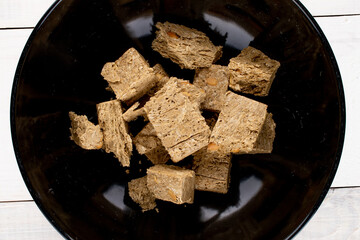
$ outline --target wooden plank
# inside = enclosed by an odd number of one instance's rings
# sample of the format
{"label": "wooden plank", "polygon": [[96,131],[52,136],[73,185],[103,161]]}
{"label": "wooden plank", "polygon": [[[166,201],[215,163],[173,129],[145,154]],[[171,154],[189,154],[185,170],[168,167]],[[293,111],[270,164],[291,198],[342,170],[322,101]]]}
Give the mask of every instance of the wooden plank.
{"label": "wooden plank", "polygon": [[20,202],[4,203],[0,203],[0,239],[13,240],[20,240],[18,239],[27,240],[62,240],[64,239],[46,219],[33,201],[29,202]]}
{"label": "wooden plank", "polygon": [[307,239],[322,240],[355,239],[360,239],[360,207],[359,203],[360,199],[360,188],[338,188],[336,189],[331,189],[317,212],[302,230],[294,239],[297,240],[309,240]]}
{"label": "wooden plank", "polygon": [[333,187],[356,186],[360,186],[360,178],[357,176],[360,171],[360,150],[358,140],[359,135],[360,137],[360,129],[359,125],[360,119],[360,103],[358,95],[360,91],[360,36],[360,16],[348,16],[346,17],[336,17],[318,18],[316,19],[327,37],[331,45],[338,63],[342,77],[346,100],[346,131],[343,152],[337,174],[332,185]]}
{"label": "wooden plank", "polygon": [[358,0],[340,0],[342,1],[336,0],[300,0],[302,4],[306,7],[313,16],[324,16],[343,15],[356,14],[360,14],[360,1]]}
{"label": "wooden plank", "polygon": [[[338,188],[336,189],[331,189],[320,207],[313,217],[294,239],[297,240],[327,240],[350,239],[360,239],[360,205],[358,204],[360,200],[360,188]],[[0,239],[15,240],[21,239],[24,240],[58,240],[63,239],[59,233],[54,229],[42,214],[33,201],[29,202],[0,203]]]}
{"label": "wooden plank", "polygon": [[52,4],[55,0],[0,0],[0,28],[13,28],[30,27],[34,27],[39,20],[46,11]]}
{"label": "wooden plank", "polygon": [[[0,28],[11,28],[34,27],[39,20],[46,11],[52,4],[55,0],[2,0],[0,3]],[[301,1],[312,14],[316,16],[333,15],[360,14],[360,1],[356,0],[341,0],[343,1],[335,0],[303,0]]]}
{"label": "wooden plank", "polygon": [[20,174],[14,153],[11,139],[10,124],[10,97],[14,75],[18,60],[28,37],[30,36],[31,30],[0,30],[0,74],[1,78],[0,85],[0,145],[2,146],[2,150],[0,160],[0,201],[23,200],[27,200],[31,199],[26,187]]}

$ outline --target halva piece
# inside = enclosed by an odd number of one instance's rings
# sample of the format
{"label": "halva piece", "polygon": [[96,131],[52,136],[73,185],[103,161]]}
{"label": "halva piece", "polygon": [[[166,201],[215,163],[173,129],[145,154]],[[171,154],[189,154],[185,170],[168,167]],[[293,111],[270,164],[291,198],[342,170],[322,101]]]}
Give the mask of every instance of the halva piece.
{"label": "halva piece", "polygon": [[99,125],[95,125],[91,122],[88,120],[87,116],[83,115],[78,115],[73,112],[69,112],[69,115],[71,122],[70,134],[71,133],[70,139],[72,140],[83,149],[91,150],[92,149],[101,149],[103,145],[103,134],[101,130]]}
{"label": "halva piece", "polygon": [[257,96],[267,96],[269,92],[276,73],[281,64],[278,61],[270,59],[270,58],[260,51],[254,48],[249,46],[241,51],[241,52],[237,57],[230,59],[228,67],[230,71],[230,80],[229,87],[235,91],[249,94],[253,94]]}
{"label": "halva piece", "polygon": [[146,211],[154,209],[156,206],[155,198],[152,192],[148,189],[147,184],[147,176],[131,180],[128,184],[129,191],[129,195],[133,201],[139,204],[142,209],[143,212]]}
{"label": "halva piece", "polygon": [[188,97],[184,95],[175,78],[172,78],[145,104],[144,108],[148,118],[154,128],[156,133],[162,144],[168,152],[171,157],[172,161],[177,162],[197,151],[208,144],[208,140],[210,135],[210,130],[206,123],[204,118],[201,114],[196,104],[191,102]]}
{"label": "halva piece", "polygon": [[236,94],[229,91],[225,94],[226,98],[218,119],[211,134],[210,141],[228,151],[241,154],[248,153],[252,153],[256,147],[255,145],[258,140],[267,116],[267,105],[251,99]]}
{"label": "halva piece", "polygon": [[117,60],[114,62],[109,62],[105,64],[102,70],[101,74],[108,83],[111,88],[115,94],[116,98],[129,104],[133,103],[137,100],[153,87],[155,86],[157,79],[153,69],[149,65],[140,53],[134,48],[130,48]]}
{"label": "halva piece", "polygon": [[121,104],[119,100],[113,100],[111,101],[104,102],[96,105],[97,109],[98,119],[100,127],[103,131],[104,137],[104,145],[103,147],[107,153],[112,152],[122,165],[122,166],[126,167],[130,165],[130,159],[132,152],[132,140],[128,132],[127,126],[122,116],[122,109]]}
{"label": "halva piece", "polygon": [[272,117],[272,113],[268,113],[266,117],[265,122],[262,128],[258,138],[255,144],[255,145],[254,149],[252,153],[271,153],[273,149],[273,144],[275,137],[275,131],[276,125]]}
{"label": "halva piece", "polygon": [[136,135],[134,139],[134,143],[138,152],[141,154],[145,154],[150,161],[154,164],[163,164],[167,162],[170,158],[169,154],[163,146],[160,140],[157,136],[155,130],[150,122]]}
{"label": "halva piece", "polygon": [[196,176],[195,179],[195,189],[197,190],[215,192],[224,194],[228,192],[230,178],[231,160],[231,154],[228,152],[224,152],[220,147],[213,143],[209,143],[208,147],[205,147],[197,152],[193,154],[194,158],[192,168],[194,171]]}
{"label": "halva piece", "polygon": [[181,167],[166,165],[156,165],[147,169],[147,185],[150,191],[154,194],[155,198],[160,199],[165,201],[169,201],[178,204],[189,203],[193,203],[194,198],[195,176],[194,171],[180,168]]}
{"label": "halva piece", "polygon": [[194,69],[204,67],[210,67],[212,63],[213,63],[221,57],[222,53],[222,46],[215,46],[205,34],[195,29],[189,28],[182,25],[167,22],[163,23],[158,22],[155,26],[158,30],[156,32],[156,37],[152,44],[153,49],[161,54],[164,58],[168,58],[179,65],[181,68]]}
{"label": "halva piece", "polygon": [[227,66],[214,65],[209,68],[205,68],[197,69],[194,79],[194,85],[204,90],[206,94],[205,99],[200,107],[203,109],[213,111],[220,111],[225,97],[225,93],[226,93],[228,89],[229,79],[229,72]]}

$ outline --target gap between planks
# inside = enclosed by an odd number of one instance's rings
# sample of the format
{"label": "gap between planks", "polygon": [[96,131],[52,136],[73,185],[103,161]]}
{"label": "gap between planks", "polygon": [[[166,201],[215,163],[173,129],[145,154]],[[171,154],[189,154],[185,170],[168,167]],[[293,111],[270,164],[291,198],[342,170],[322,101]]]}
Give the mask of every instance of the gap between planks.
{"label": "gap between planks", "polygon": [[23,200],[14,200],[0,201],[0,204],[16,203],[22,203],[29,202],[33,202],[35,201],[31,199],[25,200],[25,199]]}
{"label": "gap between planks", "polygon": [[3,27],[5,28],[0,28],[0,32],[2,30],[19,30],[30,29],[31,30],[35,28],[33,27]]}
{"label": "gap between planks", "polygon": [[339,15],[313,15],[314,18],[323,18],[338,17],[347,17],[360,16],[360,14],[343,14]]}

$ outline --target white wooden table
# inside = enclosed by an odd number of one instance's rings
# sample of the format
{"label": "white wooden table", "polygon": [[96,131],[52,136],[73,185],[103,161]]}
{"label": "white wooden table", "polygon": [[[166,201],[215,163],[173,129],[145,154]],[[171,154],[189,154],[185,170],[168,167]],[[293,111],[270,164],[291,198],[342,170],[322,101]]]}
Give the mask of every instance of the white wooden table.
{"label": "white wooden table", "polygon": [[[360,239],[360,179],[358,175],[360,171],[360,145],[358,139],[360,135],[360,97],[356,97],[360,92],[360,0],[302,0],[302,2],[315,17],[328,39],[332,47],[339,65],[343,81],[346,98],[346,135],[342,158],[334,181],[330,190],[321,206],[314,216],[301,232],[295,238],[296,240],[309,239],[317,240]],[[18,169],[14,154],[11,140],[9,115],[10,95],[15,70],[18,60],[26,41],[35,25],[54,0],[0,0],[0,123],[0,144],[1,148],[0,169],[0,240],[59,240],[64,238],[50,225],[35,204],[27,190]]]}

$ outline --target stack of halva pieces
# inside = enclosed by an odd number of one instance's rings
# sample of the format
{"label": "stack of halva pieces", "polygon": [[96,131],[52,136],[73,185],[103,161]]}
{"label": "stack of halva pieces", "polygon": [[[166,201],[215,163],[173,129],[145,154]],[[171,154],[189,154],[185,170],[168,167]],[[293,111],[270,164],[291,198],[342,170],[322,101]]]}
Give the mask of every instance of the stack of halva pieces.
{"label": "stack of halva pieces", "polygon": [[[155,198],[179,204],[194,202],[194,190],[208,191],[225,194],[229,190],[231,159],[233,154],[246,154],[271,153],[275,136],[275,125],[271,113],[267,113],[267,105],[239,94],[244,93],[259,96],[267,96],[280,63],[267,57],[264,53],[250,46],[242,50],[238,56],[231,59],[227,67],[214,64],[222,55],[222,47],[214,45],[203,32],[180,25],[166,22],[156,24],[157,29],[156,36],[151,47],[163,56],[178,64],[182,68],[195,70],[194,78],[189,81],[168,75],[159,63],[152,67],[135,48],[130,48],[115,62],[106,63],[101,72],[117,99],[97,104],[98,125],[89,122],[86,116],[79,116],[71,112],[71,139],[82,148],[89,149],[102,149],[114,155],[124,167],[129,167],[135,159],[131,158],[134,144],[139,154],[145,155],[153,166],[147,169],[147,174],[141,178],[131,180],[128,185],[130,197],[146,211],[156,208]],[[133,137],[127,123],[134,120],[140,116],[144,117],[145,127]],[[180,161],[192,156],[192,165],[185,168],[177,166]],[[202,111],[218,112],[218,119],[205,119]]]}

